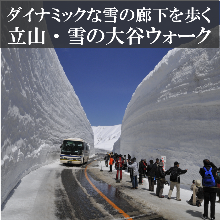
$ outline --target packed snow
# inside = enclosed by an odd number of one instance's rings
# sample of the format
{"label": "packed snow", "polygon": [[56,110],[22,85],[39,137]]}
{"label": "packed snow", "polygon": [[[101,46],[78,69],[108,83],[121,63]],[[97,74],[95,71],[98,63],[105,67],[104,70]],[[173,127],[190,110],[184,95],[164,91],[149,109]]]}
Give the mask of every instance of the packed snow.
{"label": "packed snow", "polygon": [[220,65],[220,48],[182,49],[177,48],[169,51],[167,55],[160,61],[153,71],[148,74],[136,89],[128,105],[123,118],[120,142],[115,144],[114,151],[124,154],[130,154],[138,159],[146,158],[147,162],[151,159],[155,160],[157,157],[166,156],[166,168],[172,167],[175,160],[179,162],[182,169],[188,169],[186,176],[182,181],[182,187],[188,187],[193,179],[201,179],[199,172],[199,168],[203,166],[203,159],[210,159],[216,166],[220,167]]}
{"label": "packed snow", "polygon": [[2,115],[1,124],[1,182],[2,186],[1,191],[1,200],[3,203],[7,196],[23,176],[40,166],[53,160],[59,157],[60,146],[64,138],[74,137],[78,137],[83,139],[89,143],[91,148],[91,153],[94,153],[94,142],[93,131],[79,100],[65,74],[54,49],[15,49],[7,49],[1,49],[1,98],[2,102],[1,117]]}
{"label": "packed snow", "polygon": [[92,127],[94,134],[94,148],[97,149],[101,149],[105,150],[109,152],[113,150],[113,146],[114,144],[119,138],[121,134],[121,125],[116,125],[114,126],[92,126]]}

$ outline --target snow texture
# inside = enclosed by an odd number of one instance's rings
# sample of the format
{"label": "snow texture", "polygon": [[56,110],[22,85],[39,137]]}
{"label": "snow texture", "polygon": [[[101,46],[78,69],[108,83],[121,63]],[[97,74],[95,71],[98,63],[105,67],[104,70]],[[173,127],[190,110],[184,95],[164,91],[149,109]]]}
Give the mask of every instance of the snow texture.
{"label": "snow texture", "polygon": [[1,168],[2,186],[1,197],[3,202],[9,193],[24,175],[44,164],[58,158],[60,150],[60,146],[64,138],[74,137],[78,137],[83,139],[89,143],[91,148],[91,153],[94,153],[94,142],[93,131],[79,100],[65,74],[54,49],[22,49],[1,49],[1,96],[2,100],[1,119],[2,124],[1,131]]}
{"label": "snow texture", "polygon": [[92,126],[92,127],[94,134],[94,145],[95,149],[103,149],[108,151],[112,151],[114,143],[118,140],[121,134],[121,125],[116,125],[114,126]]}
{"label": "snow texture", "polygon": [[153,71],[150,72],[138,86],[127,107],[123,120],[120,141],[115,148],[123,155],[128,153],[136,157],[138,161],[142,158],[151,159],[155,160],[157,157],[166,156],[166,168],[171,167],[176,160],[180,163],[180,168],[184,169],[189,168],[188,172],[181,179],[182,187],[190,185],[193,179],[201,179],[198,168],[203,166],[203,159],[207,158],[211,160],[216,166],[220,167],[220,65],[220,48],[186,49],[175,48],[177,49],[170,50],[158,64]]}

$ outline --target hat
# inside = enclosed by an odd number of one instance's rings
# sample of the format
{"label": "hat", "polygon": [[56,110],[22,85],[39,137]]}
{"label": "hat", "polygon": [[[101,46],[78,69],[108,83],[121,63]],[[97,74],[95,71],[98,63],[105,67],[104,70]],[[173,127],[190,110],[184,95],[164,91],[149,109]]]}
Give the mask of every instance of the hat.
{"label": "hat", "polygon": [[196,186],[201,187],[201,181],[200,180],[196,180],[195,183]]}
{"label": "hat", "polygon": [[160,161],[159,166],[163,166],[163,162],[161,162]]}
{"label": "hat", "polygon": [[174,165],[178,165],[179,164],[176,160],[174,163]]}
{"label": "hat", "polygon": [[156,160],[159,160],[159,158],[156,158]]}

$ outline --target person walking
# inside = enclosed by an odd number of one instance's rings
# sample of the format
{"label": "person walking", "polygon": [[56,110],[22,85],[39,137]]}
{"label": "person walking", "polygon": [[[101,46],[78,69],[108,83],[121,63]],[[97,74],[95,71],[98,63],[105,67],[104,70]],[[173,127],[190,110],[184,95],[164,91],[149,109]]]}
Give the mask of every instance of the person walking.
{"label": "person walking", "polygon": [[120,180],[122,180],[122,170],[124,162],[124,161],[121,154],[119,155],[118,156],[116,160],[116,168],[117,172],[116,177],[116,182],[121,182],[119,181],[118,180],[118,176],[120,171]]}
{"label": "person walking", "polygon": [[174,162],[174,167],[172,167],[164,173],[167,175],[170,175],[170,189],[168,195],[168,199],[170,199],[174,188],[175,185],[177,190],[176,196],[177,198],[177,201],[181,201],[180,196],[180,176],[181,174],[185,174],[186,173],[188,169],[183,170],[179,168],[179,164],[176,160],[176,162]]}
{"label": "person walking", "polygon": [[131,160],[131,164],[130,166],[127,162],[127,166],[133,170],[132,183],[132,189],[137,189],[138,187],[137,175],[138,173],[138,164],[136,162],[136,158],[132,158]]}
{"label": "person walking", "polygon": [[153,167],[153,160],[150,160],[150,165],[148,165],[147,169],[147,173],[149,185],[149,191],[154,191],[154,173],[152,172],[151,171]]}
{"label": "person walking", "polygon": [[217,171],[217,167],[211,162],[207,159],[204,159],[203,162],[204,165],[202,169],[201,167],[199,172],[202,177],[202,182],[204,194],[204,213],[202,217],[204,219],[208,219],[208,210],[209,202],[210,200],[211,206],[211,220],[215,219],[215,210],[216,192],[216,181],[215,179]]}
{"label": "person walking", "polygon": [[163,169],[163,162],[160,162],[159,165],[158,174],[157,185],[156,192],[156,196],[158,196],[160,198],[164,198],[164,196],[162,195],[165,181],[165,173]]}
{"label": "person walking", "polygon": [[112,168],[113,162],[114,160],[112,156],[110,155],[109,163],[110,167],[110,170],[107,172],[112,172]]}

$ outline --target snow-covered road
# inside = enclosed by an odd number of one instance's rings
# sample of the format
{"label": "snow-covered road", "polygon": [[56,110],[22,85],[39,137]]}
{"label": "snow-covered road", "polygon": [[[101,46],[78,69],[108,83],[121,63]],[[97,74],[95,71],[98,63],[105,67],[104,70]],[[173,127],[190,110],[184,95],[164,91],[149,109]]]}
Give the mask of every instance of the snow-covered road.
{"label": "snow-covered road", "polygon": [[17,220],[21,219],[25,220],[34,219],[55,219],[55,208],[54,204],[55,198],[54,189],[60,185],[59,180],[55,175],[60,172],[63,168],[59,165],[59,161],[55,161],[57,162],[42,167],[30,173],[22,179],[20,183],[14,191],[10,198],[6,204],[1,214],[2,220]]}

